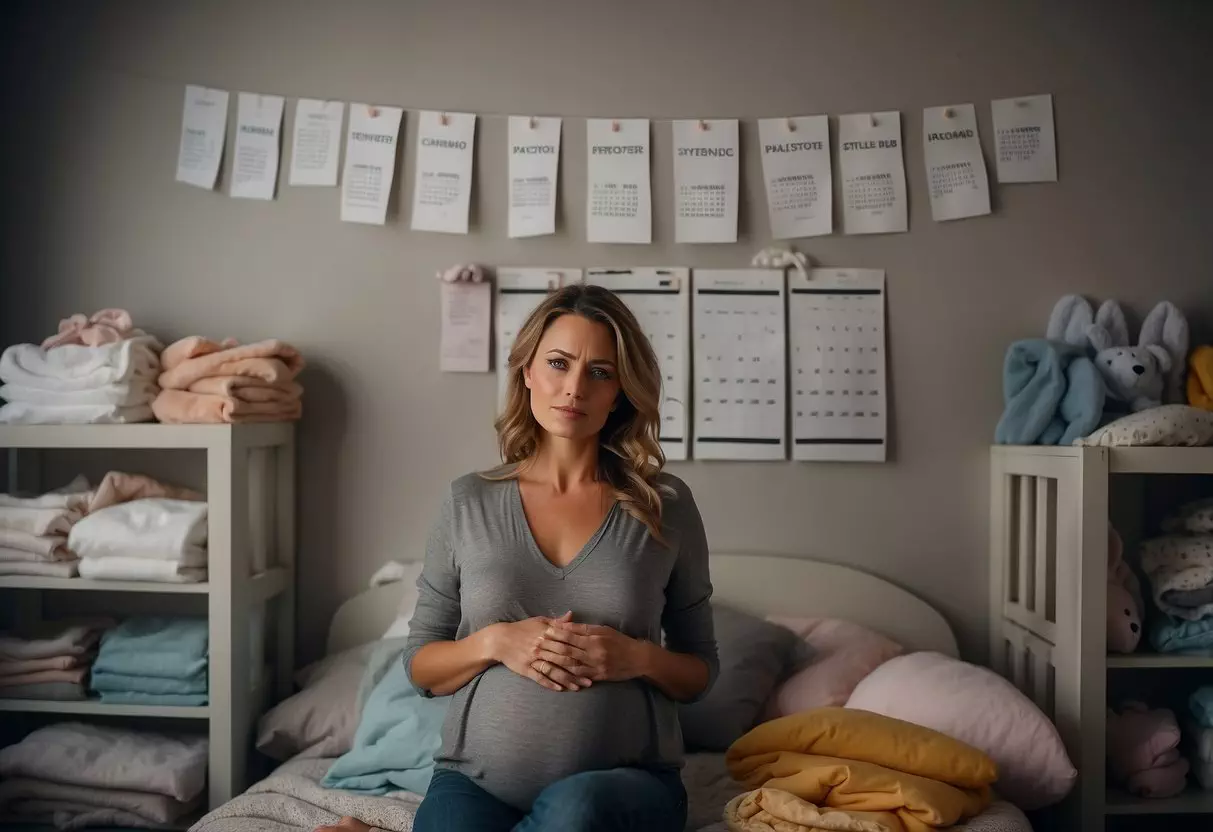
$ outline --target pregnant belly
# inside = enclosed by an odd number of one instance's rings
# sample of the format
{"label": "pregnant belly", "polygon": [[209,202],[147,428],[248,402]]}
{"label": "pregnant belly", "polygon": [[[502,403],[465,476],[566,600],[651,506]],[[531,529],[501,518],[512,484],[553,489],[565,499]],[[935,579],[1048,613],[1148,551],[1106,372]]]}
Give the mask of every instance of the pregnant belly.
{"label": "pregnant belly", "polygon": [[[641,681],[596,684],[576,692],[553,692],[497,664],[468,686],[468,698],[448,716],[445,749],[452,761],[496,797],[525,810],[546,785],[579,772],[652,762],[655,731],[651,691]],[[464,725],[460,743],[460,721]]]}

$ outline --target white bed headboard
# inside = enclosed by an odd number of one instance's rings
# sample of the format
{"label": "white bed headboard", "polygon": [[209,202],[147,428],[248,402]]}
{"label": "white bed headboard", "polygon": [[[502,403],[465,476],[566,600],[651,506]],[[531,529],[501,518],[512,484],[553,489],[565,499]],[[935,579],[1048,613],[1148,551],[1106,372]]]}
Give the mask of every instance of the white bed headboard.
{"label": "white bed headboard", "polygon": [[[882,633],[912,651],[929,650],[956,657],[959,653],[953,632],[941,614],[917,596],[881,578],[845,566],[796,557],[735,554],[714,554],[709,558],[715,600],[760,615],[844,618]],[[405,586],[400,581],[367,590],[341,604],[330,624],[326,653],[330,654],[380,638],[395,620]]]}

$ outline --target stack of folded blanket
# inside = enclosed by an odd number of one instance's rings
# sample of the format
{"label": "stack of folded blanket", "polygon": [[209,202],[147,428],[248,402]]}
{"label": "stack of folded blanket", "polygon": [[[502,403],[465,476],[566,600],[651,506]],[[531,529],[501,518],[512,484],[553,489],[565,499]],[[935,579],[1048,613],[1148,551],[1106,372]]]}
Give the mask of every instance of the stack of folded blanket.
{"label": "stack of folded blanket", "polygon": [[199,807],[206,779],[208,742],[204,737],[181,736],[68,722],[37,729],[20,742],[0,750],[0,817],[30,824],[49,824],[60,829],[112,826],[160,829],[180,824],[185,817]]}
{"label": "stack of folded blanket", "polygon": [[1151,585],[1153,602],[1166,617],[1155,620],[1151,627],[1151,642],[1160,652],[1213,653],[1213,499],[1187,502],[1165,518],[1162,525],[1163,535],[1146,540],[1141,545],[1141,565]]}
{"label": "stack of folded blanket", "polygon": [[45,622],[12,632],[0,632],[0,698],[38,699],[68,701],[83,700],[87,695],[86,686],[90,665],[97,653],[96,648],[102,633],[114,623],[105,619],[73,622]]}
{"label": "stack of folded blanket", "polygon": [[1106,735],[1109,778],[1112,784],[1140,797],[1157,798],[1173,797],[1184,791],[1190,762],[1182,757],[1179,749],[1181,734],[1174,712],[1166,708],[1150,709],[1141,702],[1132,701],[1124,704],[1119,711],[1109,710]]}
{"label": "stack of folded blanket", "polygon": [[119,423],[151,421],[151,405],[159,391],[156,383],[161,367],[159,355],[164,346],[155,338],[132,326],[129,314],[122,310],[103,310],[90,317],[76,314],[60,323],[60,332],[40,344],[19,344],[8,347],[0,357],[0,397],[8,401],[0,410],[0,423]]}
{"label": "stack of folded blanket", "polygon": [[1188,735],[1186,739],[1191,752],[1190,764],[1199,784],[1203,790],[1213,790],[1213,686],[1203,686],[1196,689],[1189,697],[1189,718],[1186,725]]}
{"label": "stack of folded blanket", "polygon": [[192,335],[172,344],[161,355],[163,370],[157,381],[162,389],[152,405],[156,418],[165,423],[227,423],[287,421],[300,419],[302,389],[295,379],[304,366],[304,359],[294,347],[276,339],[241,345],[230,339],[218,342]]}
{"label": "stack of folded blanket", "polygon": [[1004,412],[996,428],[995,439],[997,444],[1024,445],[1069,445],[1076,439],[1086,436],[1099,426],[1103,413],[1106,391],[1102,378],[1083,347],[1056,340],[1028,339],[1013,343],[1006,353],[1003,372]]}
{"label": "stack of folded blanket", "polygon": [[91,512],[72,527],[67,544],[69,549],[79,557],[78,568],[81,577],[99,580],[125,580],[188,583],[205,581],[207,576],[207,526],[208,504],[200,500],[149,497],[116,504]]}
{"label": "stack of folded blanket", "polygon": [[849,832],[914,832],[952,827],[982,812],[991,802],[991,785],[997,777],[997,767],[985,753],[934,730],[859,709],[818,708],[759,724],[727,749],[726,762],[733,778],[750,790],[732,799],[724,812],[729,830],[845,830]]}
{"label": "stack of folded blanket", "polygon": [[91,686],[99,695],[102,702],[121,704],[200,706],[208,703],[208,629],[206,618],[147,616],[127,619],[105,633],[92,668]]}
{"label": "stack of folded blanket", "polygon": [[34,575],[66,578],[77,574],[77,558],[66,546],[68,532],[87,513],[90,496],[86,479],[78,478],[64,488],[34,497],[21,497],[0,493],[0,574]]}

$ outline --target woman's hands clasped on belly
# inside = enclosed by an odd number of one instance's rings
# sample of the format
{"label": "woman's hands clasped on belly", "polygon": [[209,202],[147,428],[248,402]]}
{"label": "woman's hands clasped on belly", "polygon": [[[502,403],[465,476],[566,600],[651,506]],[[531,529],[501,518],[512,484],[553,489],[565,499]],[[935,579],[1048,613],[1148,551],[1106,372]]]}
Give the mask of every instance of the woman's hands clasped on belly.
{"label": "woman's hands clasped on belly", "polygon": [[572,657],[541,649],[547,631],[571,621],[571,612],[556,619],[539,616],[515,622],[505,622],[491,625],[486,629],[492,655],[499,662],[518,675],[531,679],[543,687],[556,691],[577,691],[591,684],[590,668],[583,666]]}
{"label": "woman's hands clasped on belly", "polygon": [[632,638],[608,626],[577,623],[567,614],[552,621],[542,634],[537,654],[539,662],[567,669],[592,681],[609,682],[627,681],[645,675],[647,642]]}

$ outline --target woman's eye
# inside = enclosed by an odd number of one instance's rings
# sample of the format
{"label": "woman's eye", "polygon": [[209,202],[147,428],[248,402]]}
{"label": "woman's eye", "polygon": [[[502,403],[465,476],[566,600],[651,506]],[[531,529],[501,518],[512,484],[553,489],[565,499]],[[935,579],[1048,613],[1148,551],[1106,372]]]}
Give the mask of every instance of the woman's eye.
{"label": "woman's eye", "polygon": [[565,363],[563,359],[549,359],[547,363],[554,369],[562,370],[565,369]]}
{"label": "woman's eye", "polygon": [[609,380],[611,377],[609,371],[599,368],[595,368],[592,372],[595,378],[601,380]]}

